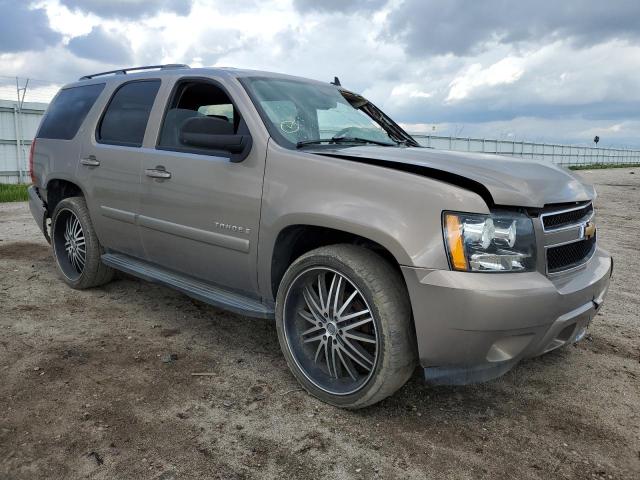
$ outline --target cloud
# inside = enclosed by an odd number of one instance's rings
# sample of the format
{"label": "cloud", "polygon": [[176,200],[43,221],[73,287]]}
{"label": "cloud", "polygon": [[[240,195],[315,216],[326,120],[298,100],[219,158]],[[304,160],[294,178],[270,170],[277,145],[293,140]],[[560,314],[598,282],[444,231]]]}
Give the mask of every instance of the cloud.
{"label": "cloud", "polygon": [[388,0],[323,0],[319,1],[315,0],[294,0],[293,3],[295,9],[302,13],[313,12],[339,12],[349,14],[365,10],[372,11],[381,8]]}
{"label": "cloud", "polygon": [[535,2],[513,2],[509,0],[487,0],[481,1],[449,0],[445,2],[436,0],[406,0],[389,15],[385,37],[403,42],[409,53],[416,56],[440,55],[449,53],[460,56],[472,55],[486,50],[497,44],[516,44],[530,42],[538,43],[570,38],[578,45],[584,47],[612,39],[640,38],[640,25],[637,20],[640,16],[640,3],[635,0],[623,0],[612,3],[583,0],[539,0]]}
{"label": "cloud", "polygon": [[493,64],[486,68],[482,68],[482,65],[476,63],[471,65],[466,72],[452,80],[448,96],[446,97],[445,102],[449,102],[463,99],[469,96],[473,91],[486,86],[491,87],[511,84],[517,81],[523,74],[522,60],[514,57],[507,57]]}
{"label": "cloud", "polygon": [[[457,57],[437,57],[437,62],[432,59],[410,61],[410,72],[404,82],[412,82],[423,90],[432,94],[429,98],[418,98],[408,101],[407,96],[388,95],[396,85],[379,85],[366,94],[382,103],[385,110],[400,121],[411,123],[439,123],[468,124],[467,130],[484,122],[510,121],[519,118],[536,118],[559,121],[568,118],[579,118],[596,121],[607,120],[614,124],[640,118],[640,76],[635,74],[640,68],[640,45],[618,40],[601,43],[588,48],[579,48],[567,39],[547,45],[538,45],[525,51],[504,47],[465,59]],[[419,71],[415,65],[422,65]],[[448,69],[448,64],[455,67]]]}
{"label": "cloud", "polygon": [[[640,5],[638,1],[618,0],[615,5],[577,0],[526,2],[499,0],[468,1],[402,0],[239,0],[232,2],[221,0],[152,0],[145,2],[130,0],[32,0],[41,10],[24,8],[25,3],[0,0],[2,25],[20,24],[22,30],[29,28],[29,19],[15,20],[16,8],[29,18],[40,15],[39,29],[18,45],[23,50],[32,42],[42,42],[32,50],[16,52],[12,37],[0,43],[0,70],[6,74],[60,82],[72,81],[82,75],[126,65],[166,63],[187,63],[193,66],[230,66],[288,73],[327,82],[337,75],[345,87],[363,94],[398,121],[414,125],[423,124],[469,135],[500,136],[506,131],[520,138],[580,141],[598,131],[603,138],[640,145],[640,75],[640,24],[636,26]],[[52,29],[56,32],[47,44],[37,38]]]}
{"label": "cloud", "polygon": [[394,86],[390,93],[390,97],[397,97],[404,100],[409,101],[414,101],[414,99],[424,99],[431,98],[433,94],[429,92],[422,91],[420,84],[412,83],[401,83],[395,86]]}
{"label": "cloud", "polygon": [[0,53],[18,52],[41,49],[57,43],[62,39],[61,35],[51,29],[45,9],[38,8],[30,9],[29,2],[16,2],[12,0],[0,0]]}
{"label": "cloud", "polygon": [[130,64],[132,55],[130,48],[125,38],[117,34],[108,32],[102,27],[95,27],[89,34],[72,38],[69,42],[68,48],[71,52],[79,57],[102,62],[113,65],[117,64],[122,65]]}
{"label": "cloud", "polygon": [[[27,102],[31,91],[31,86],[37,84],[55,84],[59,86],[76,80],[81,76],[109,69],[104,63],[81,58],[73,54],[64,45],[60,44],[40,51],[32,51],[13,54],[0,55],[0,71],[9,72],[15,72],[20,77],[23,84],[26,78],[30,79],[30,88],[27,94]],[[47,101],[51,98],[41,98],[37,101]]]}
{"label": "cloud", "polygon": [[190,13],[192,5],[192,0],[60,0],[61,3],[71,9],[78,10],[88,13],[92,13],[103,18],[116,18],[137,19],[143,17],[153,16],[161,12],[171,12],[184,17]]}

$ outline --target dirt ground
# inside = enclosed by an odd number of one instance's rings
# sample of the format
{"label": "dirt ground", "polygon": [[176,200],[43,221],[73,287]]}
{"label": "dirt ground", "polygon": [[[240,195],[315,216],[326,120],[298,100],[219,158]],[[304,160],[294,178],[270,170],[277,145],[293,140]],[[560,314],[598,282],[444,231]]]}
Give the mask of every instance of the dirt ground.
{"label": "dirt ground", "polygon": [[[424,384],[418,372],[402,390],[380,404],[354,413],[324,405],[300,390],[281,356],[273,323],[226,313],[163,287],[124,277],[99,290],[73,291],[58,279],[51,253],[24,203],[0,205],[0,479],[159,479],[208,478],[241,479],[286,478],[505,478],[528,479],[571,478],[640,479],[640,242],[640,168],[580,172],[598,188],[598,231],[601,244],[613,253],[617,265],[607,300],[582,343],[523,363],[501,379],[482,385],[463,387],[432,387]],[[192,372],[209,372],[211,376],[192,376]]]}

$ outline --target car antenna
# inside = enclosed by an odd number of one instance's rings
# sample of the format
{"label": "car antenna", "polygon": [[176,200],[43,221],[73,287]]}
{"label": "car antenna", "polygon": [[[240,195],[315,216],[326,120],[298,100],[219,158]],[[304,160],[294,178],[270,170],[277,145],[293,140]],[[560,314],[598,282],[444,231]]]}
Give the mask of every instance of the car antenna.
{"label": "car antenna", "polygon": [[330,83],[336,86],[341,86],[341,84],[339,78],[336,76],[334,76],[334,81]]}

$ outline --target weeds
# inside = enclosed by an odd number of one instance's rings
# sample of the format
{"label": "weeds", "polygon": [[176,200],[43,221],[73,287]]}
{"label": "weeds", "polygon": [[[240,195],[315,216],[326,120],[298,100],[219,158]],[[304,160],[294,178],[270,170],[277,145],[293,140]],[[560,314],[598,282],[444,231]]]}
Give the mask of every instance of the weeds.
{"label": "weeds", "polygon": [[0,203],[9,202],[13,202],[24,201],[28,200],[27,187],[29,186],[25,184],[0,184]]}
{"label": "weeds", "polygon": [[622,163],[618,164],[606,163],[600,164],[593,164],[575,165],[571,165],[567,167],[571,170],[587,170],[598,169],[621,168],[635,168],[640,167],[640,163]]}

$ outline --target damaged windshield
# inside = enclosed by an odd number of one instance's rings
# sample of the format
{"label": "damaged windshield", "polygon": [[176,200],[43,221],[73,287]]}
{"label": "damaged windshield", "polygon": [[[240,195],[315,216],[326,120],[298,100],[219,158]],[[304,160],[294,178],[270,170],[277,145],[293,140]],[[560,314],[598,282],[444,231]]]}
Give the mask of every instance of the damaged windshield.
{"label": "damaged windshield", "polygon": [[241,80],[257,107],[272,137],[281,145],[290,148],[302,148],[307,146],[325,144],[347,146],[370,144],[386,146],[397,146],[401,145],[418,146],[417,142],[394,122],[376,107],[361,96],[329,84],[325,85],[316,83],[285,79],[263,78],[243,78]]}

